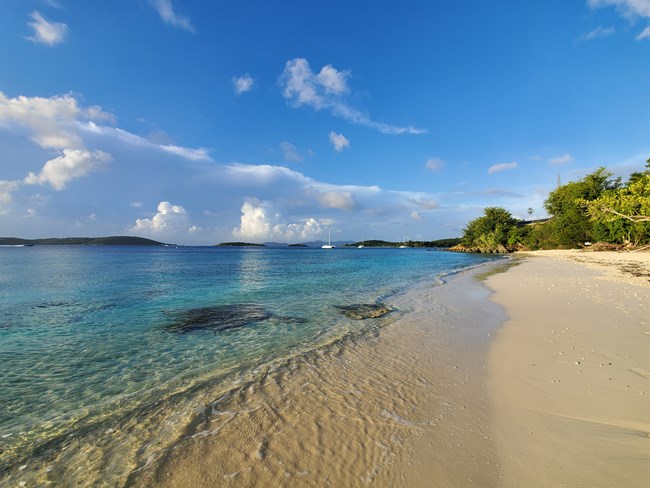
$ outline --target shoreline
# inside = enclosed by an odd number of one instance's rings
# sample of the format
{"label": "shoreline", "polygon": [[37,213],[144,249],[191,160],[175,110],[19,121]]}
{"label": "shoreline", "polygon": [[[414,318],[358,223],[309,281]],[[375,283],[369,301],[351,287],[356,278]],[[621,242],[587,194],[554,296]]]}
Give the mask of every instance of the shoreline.
{"label": "shoreline", "polygon": [[489,430],[490,408],[485,387],[485,361],[493,333],[503,321],[502,309],[488,300],[490,290],[475,277],[501,263],[495,262],[459,272],[439,287],[432,283],[420,285],[397,297],[395,305],[405,312],[394,322],[382,328],[374,335],[293,361],[281,370],[273,371],[233,397],[224,397],[208,406],[207,415],[155,463],[131,475],[127,486],[275,486],[290,482],[292,486],[430,486],[432,478],[440,487],[465,485],[490,486],[497,483],[499,469]]}
{"label": "shoreline", "polygon": [[494,412],[492,431],[502,467],[500,486],[567,486],[604,487],[615,486],[646,487],[650,476],[650,342],[650,253],[632,253],[561,251],[522,253],[522,263],[508,272],[488,277],[487,284],[494,292],[492,300],[502,306],[509,318],[498,331],[489,351],[487,385]]}

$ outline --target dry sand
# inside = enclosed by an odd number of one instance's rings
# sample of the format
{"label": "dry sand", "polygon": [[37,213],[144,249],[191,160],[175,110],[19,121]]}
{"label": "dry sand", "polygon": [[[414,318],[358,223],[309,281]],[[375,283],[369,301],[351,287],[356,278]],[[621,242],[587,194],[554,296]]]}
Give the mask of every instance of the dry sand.
{"label": "dry sand", "polygon": [[650,253],[593,253],[574,251],[551,251],[525,254],[521,265],[488,279],[488,284],[495,292],[493,300],[505,307],[509,319],[499,331],[491,347],[488,362],[488,388],[494,411],[492,432],[501,466],[499,486],[525,487],[650,487]]}

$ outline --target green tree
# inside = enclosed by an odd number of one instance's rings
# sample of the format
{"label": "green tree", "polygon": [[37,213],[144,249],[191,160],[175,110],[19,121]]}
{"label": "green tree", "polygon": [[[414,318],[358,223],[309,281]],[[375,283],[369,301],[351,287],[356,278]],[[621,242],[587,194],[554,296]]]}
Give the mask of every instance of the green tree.
{"label": "green tree", "polygon": [[618,243],[630,243],[634,245],[650,242],[650,158],[645,171],[632,173],[626,185],[620,188],[611,189],[603,192],[598,198],[590,201],[584,199],[579,202],[583,205],[596,228],[601,230],[603,240]]}
{"label": "green tree", "polygon": [[575,182],[571,182],[561,186],[549,194],[544,204],[546,209],[554,218],[547,224],[549,228],[545,230],[551,242],[546,243],[553,247],[575,247],[582,242],[594,240],[601,232],[588,217],[584,202],[596,200],[607,190],[615,190],[621,186],[620,179],[611,180],[612,173],[603,167]]}
{"label": "green tree", "polygon": [[464,234],[461,240],[461,244],[468,248],[478,249],[481,252],[506,252],[513,249],[518,242],[517,227],[518,219],[513,218],[511,214],[505,209],[498,207],[489,207],[484,209],[484,215],[469,222],[464,230]]}

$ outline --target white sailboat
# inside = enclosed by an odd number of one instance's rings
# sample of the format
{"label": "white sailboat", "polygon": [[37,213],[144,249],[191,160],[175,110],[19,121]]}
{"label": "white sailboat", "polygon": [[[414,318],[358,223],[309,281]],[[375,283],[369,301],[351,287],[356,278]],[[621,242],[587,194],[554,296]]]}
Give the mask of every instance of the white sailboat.
{"label": "white sailboat", "polygon": [[331,229],[328,229],[328,244],[322,246],[322,249],[332,249],[336,247],[332,245],[331,244]]}
{"label": "white sailboat", "polygon": [[362,243],[356,247],[360,249],[362,248],[365,248],[364,242],[365,242],[363,235],[362,236]]}
{"label": "white sailboat", "polygon": [[399,246],[399,249],[405,249],[410,247],[407,245],[406,244],[406,236],[404,236],[404,240],[403,242],[404,244]]}

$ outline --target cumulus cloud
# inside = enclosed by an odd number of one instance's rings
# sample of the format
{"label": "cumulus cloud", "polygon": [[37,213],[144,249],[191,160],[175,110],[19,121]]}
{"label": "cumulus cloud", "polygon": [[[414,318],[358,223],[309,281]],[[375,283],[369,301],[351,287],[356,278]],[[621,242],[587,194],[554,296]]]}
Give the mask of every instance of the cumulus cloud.
{"label": "cumulus cloud", "polygon": [[37,184],[41,185],[48,184],[58,191],[65,189],[67,185],[70,181],[84,176],[108,163],[112,158],[109,154],[98,150],[94,151],[90,151],[83,149],[64,149],[62,156],[47,161],[38,175],[33,172],[29,172],[24,181],[27,184],[33,185]]}
{"label": "cumulus cloud", "polygon": [[572,162],[574,159],[571,154],[568,153],[563,155],[552,158],[549,159],[549,163],[554,166],[566,164]]}
{"label": "cumulus cloud", "polygon": [[241,214],[240,225],[232,230],[232,234],[237,238],[253,240],[278,239],[292,240],[297,239],[311,239],[323,232],[321,222],[312,217],[289,223],[283,222],[282,215],[273,208],[273,204],[268,201],[261,201],[256,198],[247,198],[241,208]]}
{"label": "cumulus cloud", "polygon": [[254,82],[253,78],[248,74],[238,77],[233,77],[232,80],[235,92],[238,95],[249,91],[253,88]]}
{"label": "cumulus cloud", "polygon": [[287,162],[297,163],[302,161],[304,158],[299,152],[296,146],[287,141],[280,142],[280,149],[282,150],[284,159]]}
{"label": "cumulus cloud", "polygon": [[30,15],[33,21],[27,23],[34,30],[34,35],[26,38],[33,42],[53,46],[64,41],[68,33],[68,28],[66,24],[57,22],[49,22],[39,11],[34,11]]}
{"label": "cumulus cloud", "polygon": [[424,220],[420,213],[417,211],[412,211],[410,215],[411,219],[412,219],[416,221],[422,221]]}
{"label": "cumulus cloud", "polygon": [[344,96],[350,92],[347,81],[350,75],[350,71],[340,71],[330,65],[323,66],[319,73],[314,73],[311,69],[307,60],[303,58],[295,58],[287,62],[279,81],[283,89],[283,95],[293,107],[308,106],[317,111],[325,109],[330,111],[334,115],[356,124],[372,128],[387,134],[401,134],[405,133],[416,134],[426,133],[425,130],[412,127],[402,127],[373,121],[346,101]]}
{"label": "cumulus cloud", "polygon": [[112,121],[112,116],[97,107],[82,108],[75,98],[69,94],[61,96],[54,96],[50,98],[21,96],[10,98],[0,91],[0,124],[9,126],[16,125],[26,128],[31,134],[32,140],[41,147],[48,149],[79,148],[83,145],[79,132],[78,123],[82,121]]}
{"label": "cumulus cloud", "polygon": [[351,192],[349,191],[329,191],[318,194],[318,200],[322,206],[328,208],[346,210],[351,210],[355,208],[357,204]]}
{"label": "cumulus cloud", "polygon": [[516,169],[518,167],[518,163],[516,162],[511,162],[509,163],[501,163],[490,166],[488,170],[488,174],[491,174],[508,170]]}
{"label": "cumulus cloud", "polygon": [[189,230],[192,226],[190,225],[188,215],[185,209],[179,205],[174,205],[167,201],[161,201],[157,207],[157,212],[151,219],[136,219],[136,223],[129,230],[135,233],[141,232],[147,234],[168,234],[182,230]]}
{"label": "cumulus cloud", "polygon": [[[596,8],[611,6],[615,7],[623,16],[630,20],[633,20],[639,17],[650,21],[650,0],[588,0],[589,7]],[[641,40],[646,38],[650,38],[650,26],[647,26],[643,31],[636,36],[636,40]]]}
{"label": "cumulus cloud", "polygon": [[434,158],[429,159],[425,164],[426,169],[433,172],[437,172],[441,170],[444,167],[445,161],[439,158],[434,157]]}
{"label": "cumulus cloud", "polygon": [[191,32],[196,32],[189,17],[177,14],[174,10],[171,0],[150,0],[150,3],[164,22],[165,23],[174,27]]}
{"label": "cumulus cloud", "polygon": [[347,147],[349,147],[350,143],[348,139],[342,134],[338,134],[332,131],[328,135],[330,143],[334,146],[334,149],[338,152],[340,152]]}

